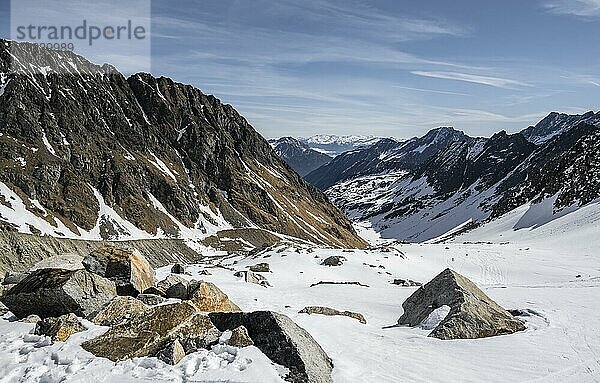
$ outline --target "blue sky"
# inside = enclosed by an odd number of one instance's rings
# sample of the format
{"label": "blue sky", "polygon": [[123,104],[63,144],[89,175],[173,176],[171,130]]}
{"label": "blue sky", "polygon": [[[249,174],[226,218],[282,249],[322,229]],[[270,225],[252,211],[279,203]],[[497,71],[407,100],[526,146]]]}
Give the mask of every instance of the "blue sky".
{"label": "blue sky", "polygon": [[[318,133],[383,135],[402,138],[423,134],[434,126],[453,126],[470,134],[487,136],[499,130],[518,131],[536,122],[551,111],[574,113],[600,109],[600,0],[461,1],[341,0],[231,0],[179,1],[153,0],[152,5],[152,72],[191,84],[232,104],[266,137],[286,135],[306,136]],[[8,2],[2,0],[0,15],[8,17]],[[0,34],[8,37],[8,27],[4,22]]]}

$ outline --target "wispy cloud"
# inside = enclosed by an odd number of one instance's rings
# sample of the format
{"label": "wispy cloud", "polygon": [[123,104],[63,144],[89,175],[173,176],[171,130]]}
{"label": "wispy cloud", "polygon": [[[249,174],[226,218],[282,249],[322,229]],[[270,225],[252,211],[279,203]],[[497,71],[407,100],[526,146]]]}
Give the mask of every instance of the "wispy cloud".
{"label": "wispy cloud", "polygon": [[600,16],[600,0],[555,0],[544,4],[544,7],[554,13],[558,14],[573,15],[583,17],[591,17]]}
{"label": "wispy cloud", "polygon": [[516,87],[530,86],[530,85],[520,81],[496,77],[484,76],[464,73],[454,72],[428,71],[412,71],[411,73],[419,76],[443,79],[461,81],[485,85],[500,88],[506,88],[508,89]]}

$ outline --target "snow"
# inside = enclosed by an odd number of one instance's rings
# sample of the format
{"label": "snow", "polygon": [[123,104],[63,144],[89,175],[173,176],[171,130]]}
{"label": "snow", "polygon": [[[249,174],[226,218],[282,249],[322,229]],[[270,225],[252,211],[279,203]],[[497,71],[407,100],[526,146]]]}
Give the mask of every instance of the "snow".
{"label": "snow", "polygon": [[148,160],[162,173],[171,178],[177,183],[177,179],[174,173],[161,159],[157,157],[154,153],[150,152],[150,154],[152,158]]}
{"label": "snow", "polygon": [[429,315],[420,325],[421,329],[426,330],[432,330],[436,328],[446,317],[449,313],[451,309],[450,306],[442,305],[442,306],[432,311]]}
{"label": "snow", "polygon": [[[367,223],[356,228],[375,245],[386,244],[406,254],[376,250],[340,250],[301,244],[283,244],[254,258],[209,256],[201,264],[188,266],[189,278],[202,279],[216,284],[245,311],[274,310],[287,315],[311,334],[334,361],[334,383],[359,382],[534,382],[597,382],[600,378],[600,317],[597,312],[600,283],[600,204],[594,203],[533,228],[515,230],[514,226],[530,206],[525,206],[498,220],[444,244],[402,244],[380,238]],[[167,366],[153,358],[141,358],[115,364],[92,356],[79,347],[82,341],[102,332],[103,328],[91,327],[89,331],[75,335],[65,343],[48,344],[43,338],[28,335],[34,325],[0,320],[0,375],[8,382],[52,382],[61,380],[79,382],[177,382],[196,381],[243,382],[281,382],[278,372],[281,368],[270,363],[263,354],[253,347],[237,350],[223,346],[187,356],[178,366]],[[448,266],[466,276],[503,307],[524,310],[527,331],[510,335],[474,340],[444,341],[428,337],[431,328],[445,316],[447,308],[440,308],[417,328],[394,326],[403,312],[402,304],[417,288],[392,285],[392,279],[399,278],[427,282]],[[216,264],[240,270],[262,261],[268,262],[272,271],[266,275],[272,287],[268,288],[246,283],[224,268],[210,267],[211,275],[200,275],[201,270]],[[310,304],[363,313],[368,323],[364,325],[350,318],[299,314],[300,310]],[[348,260],[340,267],[321,267],[320,262],[329,255],[343,255]],[[309,286],[317,281],[358,281],[370,286],[330,285]],[[169,274],[170,265],[156,271],[159,279]]]}
{"label": "snow", "polygon": [[49,153],[50,153],[55,156],[56,156],[56,153],[54,149],[48,140],[46,134],[44,130],[42,133],[42,140]]}

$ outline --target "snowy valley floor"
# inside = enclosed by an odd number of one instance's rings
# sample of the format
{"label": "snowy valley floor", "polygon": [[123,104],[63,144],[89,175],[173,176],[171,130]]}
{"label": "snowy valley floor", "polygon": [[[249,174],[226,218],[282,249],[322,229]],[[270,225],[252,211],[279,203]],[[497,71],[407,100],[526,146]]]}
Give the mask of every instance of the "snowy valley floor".
{"label": "snowy valley floor", "polygon": [[[273,287],[268,288],[246,283],[225,268],[210,268],[211,276],[197,275],[206,265],[192,265],[190,278],[203,279],[214,283],[245,311],[272,310],[284,313],[310,332],[334,361],[334,382],[600,382],[600,241],[597,223],[586,218],[586,226],[592,229],[558,230],[560,219],[534,230],[512,233],[510,217],[498,223],[491,242],[480,242],[491,237],[490,232],[475,231],[448,244],[394,245],[406,255],[378,250],[343,252],[339,250],[281,247],[254,259],[230,258],[218,261],[239,271],[258,262],[269,262],[272,272],[265,275]],[[72,336],[67,342],[48,346],[41,337],[27,335],[34,325],[0,319],[0,382],[282,382],[276,367],[254,347],[238,350],[221,346],[210,352],[188,355],[178,366],[168,366],[151,357],[118,363],[96,358],[79,347],[81,341],[103,332],[103,328],[95,326],[89,331]],[[528,310],[527,331],[511,335],[479,340],[443,341],[427,337],[428,330],[393,326],[402,314],[401,303],[416,290],[390,284],[394,277],[427,282],[446,267],[450,267],[473,280],[493,299],[506,308]],[[352,318],[299,314],[299,310],[310,304],[363,313],[368,322],[365,326]],[[341,267],[319,266],[320,261],[330,255],[343,255],[349,260]],[[340,285],[309,286],[320,281],[357,281],[370,286]],[[159,279],[168,274],[169,267],[158,270]]]}

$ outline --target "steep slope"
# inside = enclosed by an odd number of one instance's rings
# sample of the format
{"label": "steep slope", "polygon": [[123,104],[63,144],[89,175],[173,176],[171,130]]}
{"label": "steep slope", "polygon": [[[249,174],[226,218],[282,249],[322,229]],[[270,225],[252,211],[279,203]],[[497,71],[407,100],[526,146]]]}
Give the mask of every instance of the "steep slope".
{"label": "steep slope", "polygon": [[280,160],[269,144],[230,106],[190,86],[142,73],[126,79],[112,67],[95,65],[71,53],[44,50],[30,44],[19,44],[20,50],[30,54],[25,60],[11,62],[10,42],[0,41],[0,68],[3,93],[0,97],[0,165],[0,220],[4,229],[63,237],[98,239],[129,239],[164,237],[202,237],[223,229],[245,227],[258,227],[278,233],[334,246],[365,246],[347,219],[322,193],[312,187]]}
{"label": "steep slope", "polygon": [[552,112],[537,124],[535,126],[531,126],[522,131],[522,133],[529,141],[539,145],[544,143],[557,136],[567,131],[571,128],[581,123],[586,122],[593,125],[600,123],[600,112],[596,114],[591,111],[581,115],[570,115],[562,113]]}
{"label": "steep slope", "polygon": [[269,142],[273,147],[278,156],[282,159],[293,169],[302,176],[304,176],[316,169],[330,162],[333,158],[328,155],[314,150],[304,143],[291,137],[284,137],[277,139],[269,140]]}
{"label": "steep slope", "polygon": [[[600,128],[580,120],[594,121],[594,114],[581,116],[562,117],[551,121],[562,120],[560,131],[555,130],[552,138],[534,143],[520,133],[511,135],[501,132],[488,139],[464,137],[433,148],[431,154],[417,165],[402,163],[402,155],[395,166],[362,173],[329,187],[326,193],[356,221],[367,221],[384,236],[418,242],[434,239],[449,233],[461,231],[495,219],[524,205],[533,206],[528,218],[532,222],[538,222],[531,217],[539,211],[545,222],[577,209],[600,198]],[[535,126],[550,126],[546,121]],[[360,169],[361,162],[352,166]],[[400,148],[396,152],[407,151]]]}

